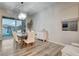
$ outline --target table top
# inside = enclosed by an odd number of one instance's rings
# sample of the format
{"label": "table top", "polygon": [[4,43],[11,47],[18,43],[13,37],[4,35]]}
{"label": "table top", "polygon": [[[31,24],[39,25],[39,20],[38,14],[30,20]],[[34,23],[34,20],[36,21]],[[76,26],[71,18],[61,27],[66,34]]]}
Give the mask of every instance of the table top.
{"label": "table top", "polygon": [[22,39],[27,39],[27,34],[25,33],[17,33],[18,39],[19,37],[22,41]]}
{"label": "table top", "polygon": [[17,36],[27,36],[27,33],[17,33]]}

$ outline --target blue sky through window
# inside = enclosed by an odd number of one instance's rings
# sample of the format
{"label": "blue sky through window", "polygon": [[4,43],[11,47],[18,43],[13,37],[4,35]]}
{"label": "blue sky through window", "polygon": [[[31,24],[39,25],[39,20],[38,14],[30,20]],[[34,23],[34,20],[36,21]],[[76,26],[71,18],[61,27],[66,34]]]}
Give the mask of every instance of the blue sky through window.
{"label": "blue sky through window", "polygon": [[16,21],[16,26],[20,26],[22,23],[22,21],[15,20],[10,19],[7,19],[3,18],[3,23],[2,21],[3,25],[6,25],[15,26],[15,21]]}
{"label": "blue sky through window", "polygon": [[[8,35],[9,37],[11,34],[11,28],[14,28],[14,30],[17,26],[17,29],[20,29],[19,26],[22,26],[22,21],[14,19],[3,18],[2,20],[3,30],[3,35],[6,36]],[[15,28],[15,26],[16,26],[16,27]]]}
{"label": "blue sky through window", "polygon": [[15,20],[5,19],[3,19],[3,25],[8,25],[15,26]]}

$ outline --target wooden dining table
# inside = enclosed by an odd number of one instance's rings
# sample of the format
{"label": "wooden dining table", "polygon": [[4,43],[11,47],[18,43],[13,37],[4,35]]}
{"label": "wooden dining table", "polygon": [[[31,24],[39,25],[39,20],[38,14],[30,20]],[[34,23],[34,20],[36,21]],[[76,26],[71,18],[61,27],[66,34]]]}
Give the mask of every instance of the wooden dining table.
{"label": "wooden dining table", "polygon": [[25,33],[18,33],[17,36],[22,39],[27,39],[27,34]]}
{"label": "wooden dining table", "polygon": [[19,40],[21,40],[22,45],[21,43],[22,46],[25,44],[24,39],[28,40],[27,39],[27,33],[17,33],[17,36]]}

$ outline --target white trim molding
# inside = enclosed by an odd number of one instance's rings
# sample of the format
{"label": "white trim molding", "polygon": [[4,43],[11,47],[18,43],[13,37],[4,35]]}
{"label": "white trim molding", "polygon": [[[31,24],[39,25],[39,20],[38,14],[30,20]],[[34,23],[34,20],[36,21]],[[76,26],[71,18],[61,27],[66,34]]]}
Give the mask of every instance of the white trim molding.
{"label": "white trim molding", "polygon": [[59,45],[65,46],[67,44],[62,43],[49,40],[47,41],[52,42]]}

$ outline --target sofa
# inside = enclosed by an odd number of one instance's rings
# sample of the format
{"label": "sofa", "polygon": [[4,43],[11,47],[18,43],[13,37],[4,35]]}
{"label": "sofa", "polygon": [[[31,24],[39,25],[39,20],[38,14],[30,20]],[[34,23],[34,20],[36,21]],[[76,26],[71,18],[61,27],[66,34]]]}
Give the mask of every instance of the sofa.
{"label": "sofa", "polygon": [[71,43],[71,45],[67,45],[61,50],[62,54],[62,56],[79,56],[79,44],[77,43]]}

